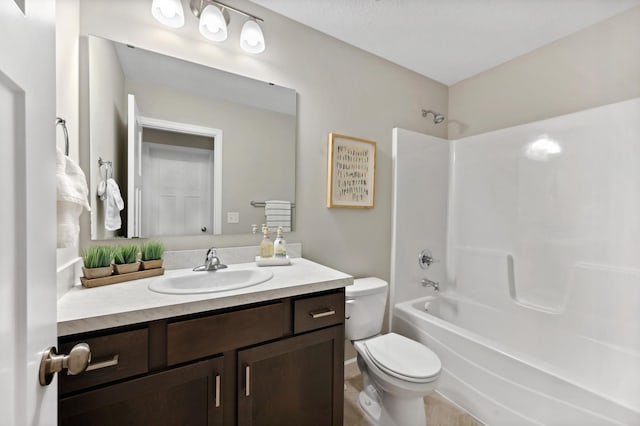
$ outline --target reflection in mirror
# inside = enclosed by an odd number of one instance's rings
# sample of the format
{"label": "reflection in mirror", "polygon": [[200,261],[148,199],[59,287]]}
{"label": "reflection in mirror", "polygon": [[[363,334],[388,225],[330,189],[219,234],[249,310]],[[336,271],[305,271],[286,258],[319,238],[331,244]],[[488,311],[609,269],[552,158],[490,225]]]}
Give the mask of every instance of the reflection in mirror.
{"label": "reflection in mirror", "polygon": [[[251,206],[250,201],[282,200],[295,203],[296,92],[292,90],[89,35],[88,40],[88,86],[90,133],[91,239],[249,233],[253,224],[265,223],[265,208]],[[123,200],[120,204],[113,184],[107,185],[104,168],[98,165],[99,158],[112,162],[113,181],[117,186]],[[109,189],[98,196],[98,188]]]}

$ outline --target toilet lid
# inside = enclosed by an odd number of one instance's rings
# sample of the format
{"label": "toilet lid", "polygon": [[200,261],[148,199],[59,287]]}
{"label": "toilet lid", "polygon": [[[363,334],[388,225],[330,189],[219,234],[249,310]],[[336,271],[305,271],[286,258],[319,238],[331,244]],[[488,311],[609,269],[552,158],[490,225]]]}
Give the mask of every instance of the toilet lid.
{"label": "toilet lid", "polygon": [[368,354],[376,366],[388,374],[401,379],[414,382],[428,382],[432,380],[434,376],[438,375],[441,369],[441,363],[437,355],[425,346],[420,343],[394,333],[389,333],[367,340],[364,344]]}

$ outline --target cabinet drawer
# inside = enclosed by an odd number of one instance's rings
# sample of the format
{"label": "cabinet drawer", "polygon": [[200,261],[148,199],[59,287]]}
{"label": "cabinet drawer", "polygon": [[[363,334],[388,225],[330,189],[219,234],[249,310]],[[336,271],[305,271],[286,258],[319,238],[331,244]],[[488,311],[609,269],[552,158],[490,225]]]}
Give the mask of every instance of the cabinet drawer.
{"label": "cabinet drawer", "polygon": [[120,379],[148,372],[148,330],[145,329],[116,333],[109,335],[89,338],[61,344],[58,352],[67,354],[76,343],[85,342],[90,346],[91,354],[91,362],[86,372],[73,376],[59,373],[59,392],[63,394]]}
{"label": "cabinet drawer", "polygon": [[345,304],[344,291],[296,300],[294,302],[294,332],[295,334],[333,325],[343,323],[345,315]]}
{"label": "cabinet drawer", "polygon": [[273,304],[199,318],[171,323],[167,327],[167,359],[168,365],[173,365],[218,354],[227,351],[282,337],[288,334],[289,327],[285,315],[286,310],[283,301]]}

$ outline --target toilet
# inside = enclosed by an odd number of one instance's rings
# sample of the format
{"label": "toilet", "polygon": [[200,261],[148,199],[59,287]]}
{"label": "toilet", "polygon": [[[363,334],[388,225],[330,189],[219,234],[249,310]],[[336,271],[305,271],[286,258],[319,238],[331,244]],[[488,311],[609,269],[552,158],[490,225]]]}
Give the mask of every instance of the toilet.
{"label": "toilet", "polygon": [[354,279],[354,285],[346,287],[346,338],[352,342],[357,352],[357,362],[363,379],[363,390],[359,396],[359,403],[362,408],[373,421],[382,426],[425,426],[426,422],[423,397],[434,390],[441,368],[441,362],[435,353],[422,344],[395,333],[381,334],[385,308],[388,285],[385,281],[377,278]]}

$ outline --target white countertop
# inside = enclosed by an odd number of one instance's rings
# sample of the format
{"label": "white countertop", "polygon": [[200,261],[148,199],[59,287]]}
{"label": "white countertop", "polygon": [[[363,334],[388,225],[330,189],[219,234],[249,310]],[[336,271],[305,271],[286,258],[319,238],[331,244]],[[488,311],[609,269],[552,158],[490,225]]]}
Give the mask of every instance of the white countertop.
{"label": "white countertop", "polygon": [[[79,285],[72,288],[58,300],[58,336],[63,336],[183,315],[236,306],[344,287],[353,284],[354,277],[302,258],[294,258],[289,266],[269,267],[274,275],[269,281],[253,286],[224,292],[186,295],[173,295],[156,293],[148,289],[148,285],[154,278],[148,278],[94,288],[85,288]],[[230,264],[228,268],[238,268],[255,267],[255,263]],[[165,272],[167,276],[183,273],[185,270],[170,270]]]}

